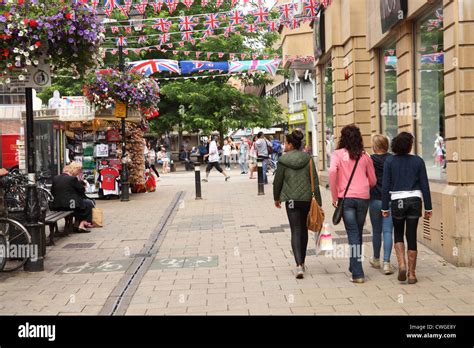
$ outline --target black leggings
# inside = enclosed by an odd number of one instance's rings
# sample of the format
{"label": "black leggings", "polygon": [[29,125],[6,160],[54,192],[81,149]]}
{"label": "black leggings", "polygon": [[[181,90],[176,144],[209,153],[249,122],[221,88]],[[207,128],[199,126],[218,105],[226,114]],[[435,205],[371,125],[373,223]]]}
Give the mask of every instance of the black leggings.
{"label": "black leggings", "polygon": [[408,250],[417,250],[417,230],[419,218],[413,218],[399,219],[393,218],[394,232],[394,237],[395,243],[404,243],[405,228],[406,224],[406,235]]}
{"label": "black leggings", "polygon": [[291,241],[294,257],[297,265],[301,265],[305,263],[306,251],[307,250],[308,238],[307,217],[310,210],[311,202],[301,201],[286,201],[286,209],[291,230]]}
{"label": "black leggings", "polygon": [[417,230],[419,219],[421,215],[421,208],[422,202],[420,198],[416,197],[411,197],[403,199],[391,201],[391,205],[392,219],[394,227],[394,239],[395,243],[403,243],[405,234],[406,234],[407,244],[407,249],[415,251],[417,250]]}

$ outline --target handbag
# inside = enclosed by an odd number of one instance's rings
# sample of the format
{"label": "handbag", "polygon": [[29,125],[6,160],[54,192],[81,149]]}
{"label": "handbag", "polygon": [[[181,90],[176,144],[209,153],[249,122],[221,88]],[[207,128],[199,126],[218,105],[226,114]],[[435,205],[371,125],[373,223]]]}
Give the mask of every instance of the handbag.
{"label": "handbag", "polygon": [[343,197],[338,199],[338,203],[333,215],[332,221],[334,226],[335,225],[339,224],[343,216],[343,207],[346,196],[357,167],[360,157],[356,160],[356,161],[346,188]]}
{"label": "handbag", "polygon": [[103,210],[99,208],[96,207],[95,201],[93,201],[94,205],[93,209],[92,210],[92,223],[94,227],[103,227],[104,221],[103,214]]}
{"label": "handbag", "polygon": [[324,222],[325,215],[323,209],[319,205],[317,201],[315,196],[316,188],[314,183],[313,168],[314,164],[312,159],[310,159],[310,174],[311,182],[312,198],[311,203],[310,210],[307,217],[307,225],[308,229],[318,234],[321,230]]}
{"label": "handbag", "polygon": [[318,235],[316,241],[316,250],[318,254],[321,251],[333,251],[334,249],[332,234],[327,223],[325,224],[324,225],[323,230]]}

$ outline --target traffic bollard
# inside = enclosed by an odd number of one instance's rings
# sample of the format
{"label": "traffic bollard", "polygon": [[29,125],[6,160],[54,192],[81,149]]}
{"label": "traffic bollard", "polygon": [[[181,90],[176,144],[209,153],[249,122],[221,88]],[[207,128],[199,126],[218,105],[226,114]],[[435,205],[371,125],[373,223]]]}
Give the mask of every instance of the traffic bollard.
{"label": "traffic bollard", "polygon": [[259,158],[257,159],[258,171],[258,195],[265,195],[264,188],[264,184],[263,165],[263,159]]}
{"label": "traffic bollard", "polygon": [[195,180],[196,200],[200,200],[202,199],[201,186],[201,176],[200,163],[195,163]]}

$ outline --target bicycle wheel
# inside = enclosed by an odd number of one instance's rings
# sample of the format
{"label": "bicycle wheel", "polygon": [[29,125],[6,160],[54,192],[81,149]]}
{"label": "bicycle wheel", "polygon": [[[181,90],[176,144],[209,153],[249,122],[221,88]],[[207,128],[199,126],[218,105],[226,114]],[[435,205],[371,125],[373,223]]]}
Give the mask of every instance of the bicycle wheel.
{"label": "bicycle wheel", "polygon": [[[2,272],[11,272],[20,269],[32,255],[31,254],[32,251],[30,247],[31,243],[31,236],[24,226],[17,221],[6,218],[0,218],[0,235],[2,235],[5,240],[5,251],[4,255],[0,255],[0,259],[2,258],[5,260],[0,260],[0,264],[3,263]],[[39,250],[35,252],[39,255]]]}
{"label": "bicycle wheel", "polygon": [[2,234],[0,234],[0,271],[3,270],[4,267],[6,263],[7,257],[6,259],[7,253],[7,248],[6,237]]}

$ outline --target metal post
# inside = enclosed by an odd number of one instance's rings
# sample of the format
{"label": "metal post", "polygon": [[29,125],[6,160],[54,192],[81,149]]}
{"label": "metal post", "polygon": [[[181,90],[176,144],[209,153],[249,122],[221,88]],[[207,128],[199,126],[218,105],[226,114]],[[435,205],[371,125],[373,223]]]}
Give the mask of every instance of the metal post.
{"label": "metal post", "polygon": [[[121,202],[125,202],[129,201],[129,194],[130,186],[129,182],[128,177],[127,165],[125,161],[122,161],[121,182]],[[122,159],[125,159],[127,155],[126,148],[126,125],[125,120],[123,117],[121,121],[122,145]],[[119,47],[119,70],[123,73],[125,70],[125,65],[123,51],[123,47],[121,44]],[[127,114],[128,112],[128,105],[127,107]]]}
{"label": "metal post", "polygon": [[202,200],[201,185],[201,173],[200,164],[199,162],[195,162],[195,180],[196,196],[196,200]]}
{"label": "metal post", "polygon": [[38,196],[38,192],[36,184],[35,169],[35,148],[33,108],[33,95],[32,88],[25,88],[26,104],[26,130],[28,182],[26,193],[26,200],[25,209],[26,221],[25,226],[28,230],[31,236],[31,243],[32,251],[36,254],[34,260],[28,259],[24,266],[24,271],[35,272],[39,272],[44,271],[44,263],[43,246],[45,239],[41,237],[42,229],[42,224],[40,221],[41,209]]}
{"label": "metal post", "polygon": [[264,188],[263,166],[263,159],[259,158],[257,159],[258,169],[258,195],[265,195]]}

